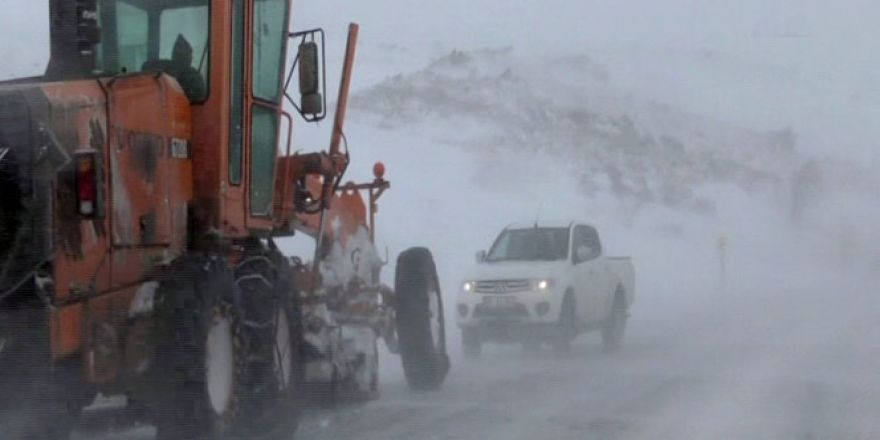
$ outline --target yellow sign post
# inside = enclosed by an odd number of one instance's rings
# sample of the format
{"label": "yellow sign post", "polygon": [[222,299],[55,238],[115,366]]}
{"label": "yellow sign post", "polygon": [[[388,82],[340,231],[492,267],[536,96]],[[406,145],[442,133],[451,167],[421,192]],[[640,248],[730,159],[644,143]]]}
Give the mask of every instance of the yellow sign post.
{"label": "yellow sign post", "polygon": [[727,286],[726,277],[727,279],[726,272],[727,272],[726,267],[727,242],[727,238],[725,234],[720,234],[717,239],[717,250],[719,261],[719,267],[720,271],[719,275],[720,285],[722,292],[726,292],[726,284]]}

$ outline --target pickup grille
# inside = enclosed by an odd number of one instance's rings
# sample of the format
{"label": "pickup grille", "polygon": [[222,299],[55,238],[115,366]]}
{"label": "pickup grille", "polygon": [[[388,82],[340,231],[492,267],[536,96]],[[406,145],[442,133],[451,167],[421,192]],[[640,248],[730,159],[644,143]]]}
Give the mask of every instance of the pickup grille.
{"label": "pickup grille", "polygon": [[477,281],[475,284],[475,291],[481,293],[511,293],[531,290],[530,289],[531,283],[526,279],[519,279],[515,280],[493,280]]}

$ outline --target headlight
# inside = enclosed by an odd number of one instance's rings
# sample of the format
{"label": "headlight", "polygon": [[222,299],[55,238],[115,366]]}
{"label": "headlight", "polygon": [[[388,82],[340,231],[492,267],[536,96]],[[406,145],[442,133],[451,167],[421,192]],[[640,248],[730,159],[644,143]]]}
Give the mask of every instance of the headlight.
{"label": "headlight", "polygon": [[552,279],[547,278],[543,279],[534,280],[533,283],[534,289],[540,291],[546,291],[553,287],[554,283]]}
{"label": "headlight", "polygon": [[474,283],[469,281],[468,282],[464,282],[462,286],[462,290],[465,292],[472,292],[474,287]]}

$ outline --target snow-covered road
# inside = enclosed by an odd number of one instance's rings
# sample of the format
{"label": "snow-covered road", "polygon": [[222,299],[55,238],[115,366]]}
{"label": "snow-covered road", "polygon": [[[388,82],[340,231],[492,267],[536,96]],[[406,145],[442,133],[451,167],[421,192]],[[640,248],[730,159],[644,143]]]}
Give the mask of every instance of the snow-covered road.
{"label": "snow-covered road", "polygon": [[880,410],[880,342],[875,313],[880,303],[876,290],[864,290],[856,283],[840,285],[817,285],[814,289],[743,292],[706,301],[695,309],[641,319],[651,311],[635,309],[626,350],[611,357],[602,352],[597,337],[582,337],[571,359],[556,359],[548,352],[528,356],[515,346],[488,350],[478,362],[457,362],[443,390],[435,394],[415,394],[407,391],[400,376],[386,377],[382,400],[340,411],[314,411],[301,428],[299,439],[646,439],[867,439],[880,437],[880,423],[875,416]]}
{"label": "snow-covered road", "polygon": [[[394,356],[385,356],[381,399],[364,404],[345,404],[333,409],[309,408],[295,439],[586,439],[868,439],[880,437],[880,422],[874,416],[880,412],[880,330],[875,321],[880,299],[872,282],[837,278],[807,286],[734,292],[723,296],[710,291],[685,308],[675,309],[636,303],[625,349],[616,355],[603,354],[597,336],[588,335],[579,339],[570,358],[556,359],[549,350],[527,355],[517,347],[487,347],[481,360],[464,362],[457,351],[453,353],[454,366],[443,389],[432,393],[410,393]],[[153,430],[144,428],[100,435],[107,439],[148,439]],[[75,439],[96,438],[98,431],[82,429]]]}
{"label": "snow-covered road", "polygon": [[[410,245],[426,245],[434,252],[443,285],[453,367],[442,390],[432,393],[413,393],[407,389],[398,359],[386,353],[382,356],[381,398],[365,404],[345,404],[333,409],[309,408],[294,438],[338,440],[503,439],[880,439],[880,329],[876,318],[880,305],[876,265],[857,259],[837,259],[832,235],[790,225],[777,211],[751,199],[723,205],[716,218],[648,211],[627,226],[600,203],[581,198],[563,173],[516,172],[518,183],[494,187],[479,180],[484,162],[472,159],[464,149],[438,147],[432,139],[405,131],[386,131],[354,123],[349,136],[364,140],[353,179],[366,180],[371,158],[385,159],[394,188],[382,199],[377,232],[380,246],[389,245],[392,257]],[[455,292],[475,250],[486,247],[504,222],[531,214],[544,196],[556,203],[544,205],[542,214],[556,218],[574,213],[604,214],[604,232],[622,253],[633,254],[637,277],[636,300],[624,349],[614,356],[605,355],[595,334],[579,338],[569,359],[555,359],[550,350],[528,355],[518,347],[486,347],[482,360],[466,363],[460,356],[459,332],[454,328]],[[73,439],[144,440],[153,438],[152,427],[128,428],[105,416],[90,418]],[[726,231],[730,240],[728,289],[719,289],[714,240],[718,231]],[[309,255],[293,243],[280,243],[290,255]],[[390,285],[394,272],[394,257],[382,273]],[[529,162],[531,169],[555,169],[536,158]],[[681,226],[671,232],[661,227],[667,221]]]}

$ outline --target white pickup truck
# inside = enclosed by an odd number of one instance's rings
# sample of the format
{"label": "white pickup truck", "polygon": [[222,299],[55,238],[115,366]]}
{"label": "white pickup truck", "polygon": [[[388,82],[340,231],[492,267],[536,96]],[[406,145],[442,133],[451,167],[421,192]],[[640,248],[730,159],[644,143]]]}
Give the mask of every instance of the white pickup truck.
{"label": "white pickup truck", "polygon": [[466,276],[457,297],[457,323],[461,330],[464,353],[468,357],[479,356],[483,342],[522,343],[526,349],[538,349],[541,343],[549,343],[559,355],[568,354],[572,340],[585,331],[601,330],[604,348],[611,352],[621,345],[630,307],[634,300],[634,270],[629,257],[611,257],[604,255],[599,235],[593,226],[579,221],[566,224],[548,224],[525,226],[510,225],[501,232],[488,252],[477,252],[477,264]]}

